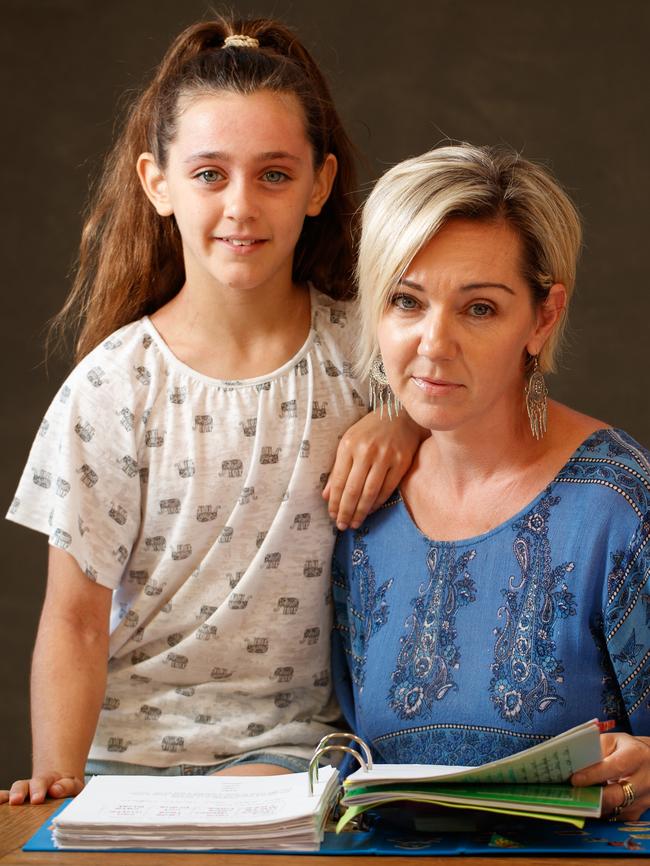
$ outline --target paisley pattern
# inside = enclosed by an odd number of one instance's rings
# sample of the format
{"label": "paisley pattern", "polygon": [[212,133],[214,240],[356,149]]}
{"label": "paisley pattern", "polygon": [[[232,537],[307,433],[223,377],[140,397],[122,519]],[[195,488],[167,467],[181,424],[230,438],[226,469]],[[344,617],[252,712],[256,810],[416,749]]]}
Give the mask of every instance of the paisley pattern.
{"label": "paisley pattern", "polygon": [[424,710],[430,710],[433,702],[442,700],[450,689],[456,688],[452,672],[459,668],[461,653],[457,642],[456,617],[458,609],[476,600],[476,589],[467,567],[476,555],[475,550],[466,551],[457,557],[455,544],[430,548],[426,561],[430,577],[428,583],[420,586],[418,594],[412,601],[412,613],[404,623],[409,633],[400,639],[401,645],[396,668],[392,676],[393,684],[388,695],[389,705],[400,719],[414,718]]}
{"label": "paisley pattern", "polygon": [[537,506],[512,526],[517,533],[512,549],[520,569],[520,577],[510,576],[507,589],[501,591],[506,601],[497,613],[499,618],[505,618],[505,626],[493,630],[496,637],[492,670],[493,675],[489,688],[492,701],[503,719],[531,725],[537,713],[545,712],[556,702],[564,702],[559,687],[564,681],[564,665],[555,656],[556,645],[553,639],[557,621],[576,614],[575,599],[564,581],[557,589],[558,583],[575,568],[572,561],[553,567],[548,534],[549,511],[561,501],[559,497],[546,496]]}
{"label": "paisley pattern", "polygon": [[[353,682],[361,687],[364,681],[365,646],[372,636],[378,632],[387,621],[389,613],[386,595],[393,582],[392,578],[384,581],[378,588],[374,568],[370,565],[364,539],[367,530],[362,528],[354,533],[354,546],[351,559],[352,566],[351,573],[353,582],[358,588],[361,600],[361,610],[354,610],[351,618],[348,623],[348,637],[350,648],[349,658],[350,670]],[[335,558],[332,566],[333,582],[333,595],[336,614],[340,623],[341,606],[344,611],[347,599],[346,587],[347,583],[344,573]]]}
{"label": "paisley pattern", "polygon": [[[522,511],[484,535],[456,542],[435,542],[419,532],[399,494],[366,520],[362,537],[350,531],[339,536],[336,555],[342,590],[336,609],[336,632],[343,650],[334,654],[334,681],[348,724],[373,747],[377,761],[477,765],[521,750],[593,717],[615,720],[617,730],[645,736],[650,730],[650,461],[648,453],[623,431],[606,429],[592,435],[578,448],[552,482]],[[363,669],[362,685],[344,680],[352,663]],[[373,638],[349,642],[357,626]]]}

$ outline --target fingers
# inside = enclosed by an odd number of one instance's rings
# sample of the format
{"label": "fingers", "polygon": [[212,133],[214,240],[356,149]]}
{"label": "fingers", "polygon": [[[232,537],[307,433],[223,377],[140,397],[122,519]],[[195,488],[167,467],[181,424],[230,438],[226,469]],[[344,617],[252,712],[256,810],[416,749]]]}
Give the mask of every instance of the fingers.
{"label": "fingers", "polygon": [[18,805],[23,802],[29,793],[29,779],[20,779],[14,783],[8,791],[0,791],[0,803],[9,803],[12,805]]}
{"label": "fingers", "polygon": [[338,518],[341,499],[345,488],[346,481],[349,475],[353,463],[351,455],[348,454],[346,449],[339,446],[336,456],[335,462],[330,473],[327,483],[323,491],[323,496],[328,499],[328,510],[331,518],[336,522],[339,529],[344,529],[348,526],[339,526]]}
{"label": "fingers", "polygon": [[55,799],[75,796],[81,791],[84,786],[83,781],[75,777],[62,777],[48,787],[47,795]]}
{"label": "fingers", "polygon": [[357,471],[354,466],[348,478],[341,499],[336,521],[338,529],[350,527],[358,528],[376,503],[380,493],[383,489],[383,483],[387,475],[383,467],[379,466],[372,466],[367,474],[363,468]]}
{"label": "fingers", "polygon": [[7,793],[8,797],[8,801],[10,805],[17,805],[22,804],[25,800],[29,798],[30,789],[29,788],[30,780],[16,780]]}
{"label": "fingers", "polygon": [[381,476],[377,469],[373,467],[368,471],[364,465],[351,463],[347,477],[339,480],[338,476],[330,479],[330,491],[329,510],[330,516],[334,519],[339,530],[345,530],[349,525],[356,529],[365,517],[375,499],[381,485]]}
{"label": "fingers", "polygon": [[43,803],[47,797],[56,799],[75,796],[83,789],[83,782],[75,777],[62,777],[56,774],[43,775],[26,780],[16,780],[8,791],[0,791],[0,803],[7,802],[11,805],[20,805],[26,802],[37,804]]}
{"label": "fingers", "polygon": [[[650,807],[650,793],[641,796],[640,789],[641,783],[636,785],[629,779],[625,782],[613,782],[605,786],[603,790],[602,809],[602,815],[609,815],[617,820],[626,821],[635,821]],[[629,802],[628,793],[633,795],[632,802]],[[631,793],[628,787],[631,786]],[[626,801],[629,805],[625,806]]]}
{"label": "fingers", "polygon": [[600,738],[603,757],[602,760],[573,774],[571,781],[574,786],[600,785],[612,780],[629,778],[642,766],[647,767],[650,763],[650,748],[637,737],[619,733],[602,734]]}
{"label": "fingers", "polygon": [[574,774],[570,780],[575,786],[596,785],[603,785],[602,813],[623,820],[636,820],[650,805],[650,747],[646,738],[625,734],[614,733],[601,735],[601,746],[604,757],[601,761]]}
{"label": "fingers", "polygon": [[336,523],[338,529],[342,531],[351,526],[356,529],[371,511],[383,504],[397,486],[411,462],[411,456],[405,457],[400,451],[349,443],[344,437],[341,441],[331,473],[323,492],[323,497],[328,500],[328,509],[330,516]]}
{"label": "fingers", "polygon": [[404,473],[401,467],[392,467],[385,476],[384,481],[375,499],[370,508],[370,512],[374,512],[387,501],[390,496],[397,487]]}

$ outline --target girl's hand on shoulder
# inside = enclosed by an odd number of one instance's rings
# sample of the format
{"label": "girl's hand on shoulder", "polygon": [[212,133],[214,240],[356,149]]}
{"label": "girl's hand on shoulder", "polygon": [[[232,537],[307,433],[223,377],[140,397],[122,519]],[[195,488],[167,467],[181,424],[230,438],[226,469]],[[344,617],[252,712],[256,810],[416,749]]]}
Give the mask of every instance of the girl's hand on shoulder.
{"label": "girl's hand on shoulder", "polygon": [[384,503],[399,483],[410,466],[421,442],[429,433],[419,426],[404,412],[391,420],[385,411],[382,419],[377,412],[370,412],[350,428],[340,440],[334,464],[322,495],[328,502],[328,510],[338,529],[357,528],[369,513]]}
{"label": "girl's hand on shoulder", "polygon": [[9,790],[0,790],[0,804],[7,802],[11,805],[18,805],[28,802],[35,804],[43,803],[47,797],[56,799],[76,796],[84,788],[84,782],[76,776],[72,776],[57,772],[52,772],[41,775],[35,776],[30,779],[15,781]]}
{"label": "girl's hand on shoulder", "polygon": [[[633,736],[623,733],[606,733],[601,735],[601,743],[604,758],[600,761],[572,775],[571,781],[574,786],[604,785],[602,805],[602,815],[611,815],[621,820],[634,821],[646,810],[650,807],[650,737]],[[623,788],[624,783],[631,785],[635,797],[627,808],[617,811],[624,801],[627,794]]]}

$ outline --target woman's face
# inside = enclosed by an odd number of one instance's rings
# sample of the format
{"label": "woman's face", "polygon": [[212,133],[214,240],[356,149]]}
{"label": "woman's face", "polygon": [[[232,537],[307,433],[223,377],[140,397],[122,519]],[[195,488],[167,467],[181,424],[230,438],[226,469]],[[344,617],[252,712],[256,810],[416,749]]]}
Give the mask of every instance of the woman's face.
{"label": "woman's face", "polygon": [[533,304],[531,291],[521,274],[521,241],[505,221],[488,222],[457,219],[450,221],[413,259],[389,302],[378,326],[378,342],[391,387],[414,421],[431,430],[456,430],[513,417],[513,411],[523,412],[524,367],[526,351],[537,355],[549,334],[565,301],[562,289],[558,311],[558,287],[554,287],[546,304],[536,308]]}

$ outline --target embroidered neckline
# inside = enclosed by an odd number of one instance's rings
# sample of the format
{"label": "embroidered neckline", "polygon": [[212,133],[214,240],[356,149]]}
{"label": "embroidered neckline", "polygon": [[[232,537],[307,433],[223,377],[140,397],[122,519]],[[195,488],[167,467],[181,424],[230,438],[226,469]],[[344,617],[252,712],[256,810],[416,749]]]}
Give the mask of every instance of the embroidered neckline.
{"label": "embroidered neckline", "polygon": [[496,526],[484,533],[452,540],[438,540],[429,536],[421,530],[413,519],[407,506],[402,497],[401,491],[398,487],[382,507],[398,506],[403,517],[426,542],[439,547],[450,546],[468,546],[482,543],[490,539],[495,535],[507,530],[516,522],[521,519],[541,502],[544,497],[551,494],[555,485],[565,480],[562,476],[571,464],[581,459],[583,454],[588,448],[593,436],[623,432],[617,428],[608,426],[599,428],[591,433],[582,441],[548,484],[532,499],[516,512]]}

